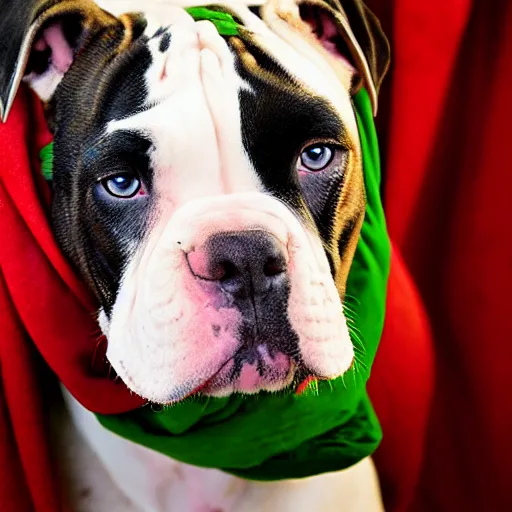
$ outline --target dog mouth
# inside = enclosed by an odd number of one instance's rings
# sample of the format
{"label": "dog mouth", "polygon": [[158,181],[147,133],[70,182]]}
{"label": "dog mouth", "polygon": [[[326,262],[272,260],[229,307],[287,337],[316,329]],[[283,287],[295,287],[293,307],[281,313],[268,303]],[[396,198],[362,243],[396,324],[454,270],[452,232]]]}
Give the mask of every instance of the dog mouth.
{"label": "dog mouth", "polygon": [[288,389],[298,395],[303,394],[311,383],[324,379],[316,375],[293,357],[282,352],[271,354],[266,345],[261,344],[251,350],[236,354],[227,361],[207,380],[187,395],[187,397],[201,394],[209,396],[220,397],[229,395],[233,393],[254,394],[264,391],[275,392]]}
{"label": "dog mouth", "polygon": [[291,384],[296,372],[297,364],[290,356],[282,352],[271,353],[265,344],[260,345],[236,354],[221,366],[219,370],[194,392],[212,396],[223,396],[235,392],[253,394],[263,390],[271,391],[281,389]]}
{"label": "dog mouth", "polygon": [[[238,353],[229,359],[210,377],[201,384],[177,397],[174,392],[172,397],[162,400],[146,397],[149,403],[157,405],[170,405],[177,404],[189,398],[201,395],[215,397],[224,397],[236,393],[251,395],[266,391],[271,392],[285,391],[299,395],[303,394],[313,383],[329,379],[329,378],[317,375],[311,370],[296,361],[290,356],[280,352],[272,356],[268,354],[267,348],[261,345],[257,348],[257,353],[242,359]],[[133,380],[127,374],[123,378],[128,386],[132,389]],[[127,370],[121,362],[122,370]],[[144,395],[134,391],[143,397]]]}

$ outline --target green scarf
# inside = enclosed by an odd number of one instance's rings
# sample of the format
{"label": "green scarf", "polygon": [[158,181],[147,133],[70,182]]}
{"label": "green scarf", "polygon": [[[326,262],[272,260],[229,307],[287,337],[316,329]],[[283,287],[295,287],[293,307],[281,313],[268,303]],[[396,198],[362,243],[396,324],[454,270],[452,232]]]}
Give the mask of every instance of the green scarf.
{"label": "green scarf", "polygon": [[[358,361],[348,373],[334,381],[313,383],[303,395],[291,393],[263,393],[248,396],[234,395],[223,398],[211,398],[199,395],[162,410],[148,406],[120,415],[97,415],[99,422],[112,432],[183,462],[197,466],[217,468],[244,478],[258,480],[276,480],[305,477],[346,468],[372,454],[381,440],[382,433],[366,391],[366,385],[381,335],[384,321],[386,291],[390,260],[390,247],[380,195],[380,165],[378,145],[368,91],[362,89],[353,99],[361,143],[367,202],[365,218],[355,256],[348,278],[345,310]],[[221,33],[232,36],[233,22],[215,12],[215,24]],[[197,7],[192,17],[203,19],[212,12]]]}

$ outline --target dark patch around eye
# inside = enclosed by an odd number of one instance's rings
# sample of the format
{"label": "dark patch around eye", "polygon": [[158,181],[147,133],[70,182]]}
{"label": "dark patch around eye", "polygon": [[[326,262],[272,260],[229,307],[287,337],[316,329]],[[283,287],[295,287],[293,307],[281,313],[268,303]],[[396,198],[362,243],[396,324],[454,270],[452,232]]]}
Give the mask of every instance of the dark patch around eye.
{"label": "dark patch around eye", "polygon": [[[344,253],[357,224],[357,219],[349,220],[344,228],[339,241],[334,241],[332,228],[339,212],[339,200],[344,186],[346,165],[348,165],[350,143],[341,117],[328,101],[310,92],[267,53],[250,40],[250,35],[243,35],[243,50],[248,51],[255,61],[249,69],[245,69],[242,59],[237,58],[237,68],[241,77],[249,83],[255,93],[242,89],[240,93],[243,144],[266,190],[285,202],[306,220],[312,218],[325,247],[325,251],[332,274],[336,274],[336,263]],[[296,171],[296,163],[304,146],[317,141],[331,141],[340,145],[335,151],[347,153],[337,157],[339,164],[331,163],[329,168],[319,173],[308,173],[306,177]],[[233,44],[233,52],[241,51],[239,45]],[[339,255],[332,251],[329,247],[339,250]]]}
{"label": "dark patch around eye", "polygon": [[[144,76],[152,61],[146,35],[142,34],[147,22],[141,17],[134,16],[132,28],[135,40],[121,52],[116,51],[125,39],[126,29],[121,23],[94,32],[81,49],[81,55],[66,75],[49,105],[57,128],[54,135],[55,148],[54,197],[52,207],[53,230],[60,246],[80,273],[108,315],[117,294],[120,277],[132,254],[143,242],[154,211],[152,191],[152,172],[149,161],[151,142],[138,134],[120,131],[104,135],[109,121],[123,119],[145,108],[148,93]],[[138,200],[126,202],[108,201],[105,194],[99,198],[99,179],[120,172],[134,172],[140,176],[148,193]]]}
{"label": "dark patch around eye", "polygon": [[244,146],[266,189],[295,208],[299,214],[304,214],[301,188],[297,177],[296,162],[304,145],[312,140],[337,140],[343,145],[346,137],[343,124],[334,108],[324,99],[310,94],[269,55],[248,40],[243,43],[258,63],[261,73],[245,69],[241,60],[237,60],[237,66],[241,77],[249,83],[254,93],[241,89],[240,96],[243,141]]}
{"label": "dark patch around eye", "polygon": [[138,133],[120,130],[106,136],[102,135],[86,145],[90,148],[85,152],[83,161],[84,167],[83,173],[89,180],[94,181],[119,173],[134,171],[140,177],[151,193],[153,181],[153,173],[150,165],[149,152],[153,142]]}
{"label": "dark patch around eye", "polygon": [[[68,202],[72,205],[81,204],[80,212],[73,215],[76,225],[71,229],[78,239],[72,253],[83,275],[109,317],[119,286],[119,280],[127,263],[132,255],[130,251],[140,246],[144,239],[151,217],[153,201],[150,192],[141,200],[129,202],[108,200],[99,196],[100,185],[97,181],[110,173],[132,173],[140,177],[149,192],[152,188],[152,172],[149,161],[150,141],[135,133],[119,131],[88,142],[84,145],[92,149],[84,153],[79,181],[75,185],[70,193],[76,198]],[[66,228],[62,235],[69,238],[70,229]]]}
{"label": "dark patch around eye", "polygon": [[345,180],[345,174],[346,158],[342,158],[339,166],[331,169],[325,173],[309,173],[303,176],[301,180],[301,187],[304,193],[305,200],[311,212],[317,226],[320,235],[323,241],[327,243],[331,240],[331,232],[330,228],[336,214],[340,195],[342,193]]}

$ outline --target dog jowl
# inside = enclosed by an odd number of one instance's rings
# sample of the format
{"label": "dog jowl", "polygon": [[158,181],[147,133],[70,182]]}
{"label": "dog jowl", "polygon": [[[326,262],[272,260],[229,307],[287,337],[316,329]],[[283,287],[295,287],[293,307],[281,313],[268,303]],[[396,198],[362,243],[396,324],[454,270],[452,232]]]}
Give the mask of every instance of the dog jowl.
{"label": "dog jowl", "polygon": [[24,80],[43,101],[48,123],[54,135],[54,162],[52,220],[56,240],[99,301],[98,322],[108,341],[108,361],[130,389],[148,400],[170,404],[198,391],[214,396],[282,389],[311,377],[327,379],[341,375],[351,367],[354,353],[343,311],[345,286],[365,212],[361,149],[350,95],[366,86],[375,105],[378,86],[387,66],[388,46],[373,16],[360,1],[303,3],[273,1],[252,11],[236,3],[211,8],[231,15],[236,32],[222,36],[211,21],[197,19],[180,7],[161,4],[157,12],[111,15],[89,0],[45,0],[12,11],[1,23],[0,107],[5,120],[19,84]]}

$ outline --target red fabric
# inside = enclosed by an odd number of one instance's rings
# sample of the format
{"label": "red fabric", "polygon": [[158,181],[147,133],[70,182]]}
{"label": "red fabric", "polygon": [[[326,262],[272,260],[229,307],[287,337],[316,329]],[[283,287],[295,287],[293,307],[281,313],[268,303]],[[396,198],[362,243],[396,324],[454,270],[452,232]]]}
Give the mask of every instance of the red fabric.
{"label": "red fabric", "polygon": [[[384,149],[386,176],[386,210],[390,234],[409,269],[427,309],[433,332],[436,368],[435,392],[429,421],[420,480],[409,511],[422,512],[512,510],[509,476],[512,457],[512,403],[508,395],[512,387],[512,336],[510,332],[510,291],[512,287],[512,231],[509,208],[512,185],[512,165],[509,153],[512,113],[512,2],[505,0],[489,2],[465,0],[432,0],[428,2],[413,2],[409,0],[368,0],[368,4],[379,14],[392,41],[393,67],[384,92],[391,100],[387,119],[380,118],[381,141],[388,140]],[[399,482],[408,477],[404,467]]]}
{"label": "red fabric", "polygon": [[388,288],[386,321],[383,334],[368,386],[369,393],[380,421],[384,434],[382,443],[374,457],[379,474],[386,511],[391,512],[405,511],[412,500],[421,471],[426,433],[427,420],[433,385],[433,363],[432,342],[429,324],[419,296],[398,252],[393,247]]}
{"label": "red fabric", "polygon": [[40,106],[31,103],[26,105],[20,96],[16,101],[8,123],[0,126],[0,138],[2,142],[1,215],[5,240],[0,249],[0,259],[6,284],[7,300],[13,303],[24,327],[47,363],[73,394],[88,408],[96,412],[112,413],[121,412],[140,406],[143,402],[132,395],[122,383],[111,379],[105,374],[104,355],[105,348],[93,316],[95,309],[94,303],[60,252],[52,235],[46,208],[49,194],[36,163],[40,147],[49,140]]}
{"label": "red fabric", "polygon": [[0,280],[0,313],[2,340],[0,347],[1,376],[0,403],[0,501],[2,510],[13,511],[30,511],[33,505],[36,510],[47,511],[60,511],[61,507],[54,468],[51,461],[46,420],[43,404],[40,397],[46,375],[41,370],[41,362],[32,344],[28,343],[26,333],[18,320],[16,312],[7,298],[4,276]]}
{"label": "red fabric", "polygon": [[40,148],[49,141],[40,108],[20,94],[6,125],[0,124],[1,157],[0,168],[0,215],[3,237],[0,247],[0,455],[0,511],[5,512],[18,512],[34,510],[38,512],[55,512],[63,510],[50,455],[45,412],[48,404],[44,401],[48,376],[39,354],[82,403],[93,411],[109,413],[121,412],[141,405],[142,401],[128,392],[124,384],[109,378],[104,360],[104,345],[99,337],[93,315],[93,303],[58,250],[51,233],[46,213],[49,194],[35,163]]}

